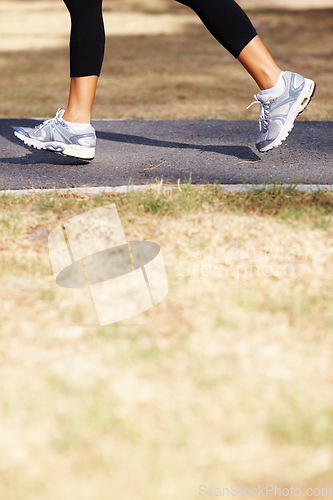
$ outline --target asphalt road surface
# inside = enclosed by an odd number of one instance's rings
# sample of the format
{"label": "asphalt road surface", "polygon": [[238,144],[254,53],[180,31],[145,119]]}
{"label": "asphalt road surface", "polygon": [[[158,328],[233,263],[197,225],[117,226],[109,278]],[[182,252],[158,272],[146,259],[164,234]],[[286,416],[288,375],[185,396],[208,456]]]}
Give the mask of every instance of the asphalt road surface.
{"label": "asphalt road surface", "polygon": [[163,179],[165,183],[176,183],[179,179],[183,182],[191,177],[193,183],[219,182],[223,184],[262,183],[281,182],[285,183],[296,182],[307,184],[333,184],[333,122],[296,122],[294,129],[282,146],[267,153],[258,153],[254,145],[258,132],[258,122],[210,120],[206,121],[102,120],[93,121],[98,137],[96,157],[91,163],[74,160],[55,153],[31,149],[13,136],[15,125],[35,126],[42,120],[24,119],[1,119],[0,124],[0,189],[84,187],[89,186],[117,186],[131,184],[148,184]]}

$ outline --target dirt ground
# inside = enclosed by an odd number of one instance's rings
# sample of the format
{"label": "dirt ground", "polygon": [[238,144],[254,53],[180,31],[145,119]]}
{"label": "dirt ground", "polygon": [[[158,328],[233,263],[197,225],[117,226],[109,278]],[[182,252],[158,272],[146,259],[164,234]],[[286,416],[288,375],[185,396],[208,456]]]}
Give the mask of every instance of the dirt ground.
{"label": "dirt ground", "polygon": [[239,2],[244,8],[281,8],[293,10],[315,9],[326,8],[333,8],[333,0],[295,0],[291,1],[287,0],[244,0]]}

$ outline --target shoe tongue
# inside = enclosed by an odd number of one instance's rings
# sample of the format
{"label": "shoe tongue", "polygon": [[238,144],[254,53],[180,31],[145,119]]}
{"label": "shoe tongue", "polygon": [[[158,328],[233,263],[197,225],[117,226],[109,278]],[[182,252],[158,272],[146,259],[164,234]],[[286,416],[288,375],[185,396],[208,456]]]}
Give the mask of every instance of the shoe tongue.
{"label": "shoe tongue", "polygon": [[270,98],[269,95],[256,94],[258,95],[256,96],[258,101],[262,103],[266,103]]}
{"label": "shoe tongue", "polygon": [[62,118],[63,114],[64,116],[65,110],[60,108],[59,108],[56,114],[57,119],[58,118]]}

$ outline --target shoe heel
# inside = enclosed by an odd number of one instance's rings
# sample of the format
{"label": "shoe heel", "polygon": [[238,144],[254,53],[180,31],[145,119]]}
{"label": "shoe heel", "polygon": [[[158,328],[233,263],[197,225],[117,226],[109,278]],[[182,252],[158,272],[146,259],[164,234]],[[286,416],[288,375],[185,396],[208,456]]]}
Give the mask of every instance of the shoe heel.
{"label": "shoe heel", "polygon": [[308,80],[309,83],[298,105],[298,113],[300,113],[307,107],[311,100],[311,99],[314,94],[316,86],[315,84],[312,80]]}
{"label": "shoe heel", "polygon": [[65,149],[62,152],[63,155],[68,156],[79,159],[86,160],[93,160],[95,156],[95,149],[82,149],[82,150],[74,148],[69,147]]}

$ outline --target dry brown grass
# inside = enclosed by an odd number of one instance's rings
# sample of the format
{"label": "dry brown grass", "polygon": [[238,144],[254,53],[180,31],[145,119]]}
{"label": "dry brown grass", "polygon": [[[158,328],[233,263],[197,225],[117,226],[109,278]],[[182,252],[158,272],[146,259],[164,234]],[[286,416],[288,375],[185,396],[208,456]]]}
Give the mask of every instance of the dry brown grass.
{"label": "dry brown grass", "polygon": [[[333,420],[332,407],[332,278],[333,268],[331,207],[332,195],[324,197],[275,193],[252,200],[244,195],[217,196],[217,187],[170,193],[163,198],[152,193],[129,196],[37,196],[26,198],[5,197],[1,201],[0,374],[0,448],[0,497],[9,500],[73,500],[111,500],[115,498],[151,500],[197,499],[201,483],[215,488],[237,485],[256,487],[260,484],[307,487],[332,487]],[[79,325],[96,322],[85,304],[77,303],[72,291],[55,286],[48,257],[47,231],[74,214],[112,202],[116,203],[128,240],[148,239],[161,244],[169,279],[169,296],[157,307],[124,323],[104,327]],[[274,215],[267,215],[271,204]]]}
{"label": "dry brown grass", "polygon": [[[255,85],[239,65],[209,34],[190,10],[172,1],[105,0],[105,16],[108,36],[105,64],[94,111],[95,118],[144,118],[173,119],[192,118],[257,119],[257,110],[245,110],[256,90]],[[25,116],[52,116],[58,107],[66,105],[68,80],[68,38],[69,22],[66,9],[60,0],[44,0],[39,2],[8,0],[1,3],[0,29],[3,34],[0,44],[1,90],[0,117]],[[333,40],[331,27],[332,9],[302,11],[274,10],[263,7],[248,11],[262,37],[282,67],[300,72],[316,79],[318,87],[315,101],[300,119],[332,119],[331,50]]]}

